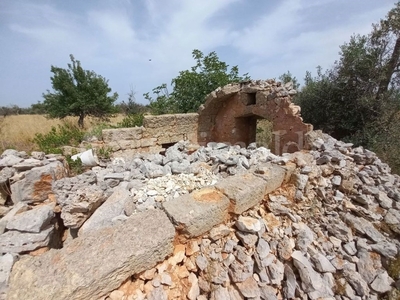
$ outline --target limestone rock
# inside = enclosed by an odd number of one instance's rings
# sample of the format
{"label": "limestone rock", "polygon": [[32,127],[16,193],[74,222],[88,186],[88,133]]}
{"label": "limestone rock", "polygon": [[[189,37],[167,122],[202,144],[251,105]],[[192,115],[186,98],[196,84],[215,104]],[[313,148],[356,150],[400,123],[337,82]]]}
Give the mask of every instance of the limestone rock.
{"label": "limestone rock", "polygon": [[35,202],[41,202],[47,199],[49,195],[53,193],[52,186],[53,181],[63,178],[65,175],[65,169],[62,163],[58,161],[56,161],[41,167],[37,167],[32,169],[26,173],[25,178],[12,184],[11,187],[12,194],[11,197],[13,202],[16,203],[21,202],[21,201],[30,203]]}
{"label": "limestone rock", "polygon": [[103,297],[118,287],[127,278],[132,274],[136,274],[156,264],[172,252],[172,244],[175,234],[175,230],[165,214],[158,210],[141,213],[133,216],[124,223],[111,228],[104,228],[97,231],[89,232],[82,238],[78,237],[59,250],[52,250],[36,257],[24,257],[14,265],[11,275],[8,295],[8,299],[95,299]]}
{"label": "limestone rock", "polygon": [[0,253],[18,253],[32,251],[44,247],[48,246],[54,229],[54,225],[50,225],[38,233],[23,232],[15,231],[8,231],[0,235]]}
{"label": "limestone rock", "polygon": [[98,208],[94,212],[86,222],[82,226],[79,231],[79,235],[84,234],[92,230],[96,230],[105,227],[111,227],[113,218],[117,217],[124,214],[124,210],[127,202],[132,201],[130,194],[125,187],[121,187],[115,189],[113,194]]}
{"label": "limestone rock", "polygon": [[9,230],[16,230],[21,232],[25,232],[38,233],[44,228],[48,226],[55,215],[53,210],[54,208],[54,204],[49,205],[45,205],[33,208],[33,209],[26,211],[16,215],[9,220],[6,227]]}

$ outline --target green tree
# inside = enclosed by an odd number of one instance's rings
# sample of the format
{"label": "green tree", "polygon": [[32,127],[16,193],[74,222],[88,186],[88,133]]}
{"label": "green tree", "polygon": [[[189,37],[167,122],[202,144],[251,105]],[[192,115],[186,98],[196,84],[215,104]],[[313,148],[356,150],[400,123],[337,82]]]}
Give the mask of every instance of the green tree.
{"label": "green tree", "polygon": [[216,52],[212,52],[205,56],[200,50],[194,49],[192,55],[197,64],[189,70],[181,71],[178,76],[173,79],[171,83],[173,90],[170,94],[167,89],[167,85],[163,84],[153,89],[153,93],[157,95],[154,100],[148,93],[144,94],[145,98],[150,101],[150,106],[153,110],[153,113],[179,113],[196,112],[201,104],[203,104],[206,96],[214,90],[230,83],[251,79],[248,75],[239,76],[239,70],[237,66],[230,67],[226,63],[219,60]]}
{"label": "green tree", "polygon": [[323,72],[319,67],[316,78],[307,72],[304,86],[294,100],[302,107],[302,115],[305,121],[313,124],[315,128],[321,129],[339,139],[348,140],[358,145],[362,145],[374,151],[388,162],[393,167],[395,171],[400,172],[400,166],[398,159],[400,152],[400,146],[398,128],[400,124],[400,2],[397,2],[394,8],[388,12],[387,16],[377,24],[373,24],[372,30],[369,35],[353,35],[349,42],[340,47],[340,57],[333,67]]}
{"label": "green tree", "polygon": [[118,93],[108,96],[111,90],[108,85],[108,80],[92,71],[84,70],[81,66],[80,61],[75,60],[72,54],[70,56],[72,64],[68,64],[68,69],[51,66],[51,71],[54,75],[51,77],[53,92],[48,91],[43,95],[44,99],[43,103],[49,116],[53,118],[63,118],[67,116],[75,116],[79,117],[78,122],[79,127],[83,128],[85,116],[92,116],[102,118],[106,117],[115,110],[114,103],[118,97]]}

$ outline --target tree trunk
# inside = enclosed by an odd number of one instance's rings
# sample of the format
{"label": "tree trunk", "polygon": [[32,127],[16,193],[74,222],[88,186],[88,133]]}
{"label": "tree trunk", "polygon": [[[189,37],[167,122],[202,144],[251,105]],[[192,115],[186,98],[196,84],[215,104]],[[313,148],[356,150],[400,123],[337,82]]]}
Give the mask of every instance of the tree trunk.
{"label": "tree trunk", "polygon": [[78,126],[83,129],[84,123],[84,117],[86,116],[82,113],[79,115]]}
{"label": "tree trunk", "polygon": [[385,67],[386,68],[384,71],[383,77],[380,82],[379,85],[378,91],[376,95],[376,99],[379,100],[384,93],[388,90],[391,78],[393,74],[398,63],[398,62],[400,55],[400,37],[398,37],[395,44],[391,57],[389,61]]}

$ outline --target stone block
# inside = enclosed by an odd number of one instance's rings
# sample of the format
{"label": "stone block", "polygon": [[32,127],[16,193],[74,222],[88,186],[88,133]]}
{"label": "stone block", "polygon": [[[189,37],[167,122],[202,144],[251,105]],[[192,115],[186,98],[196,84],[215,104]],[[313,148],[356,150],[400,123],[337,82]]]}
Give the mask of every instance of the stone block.
{"label": "stone block", "polygon": [[176,116],[173,114],[166,114],[164,115],[156,115],[158,116],[148,115],[144,116],[143,126],[146,128],[161,128],[170,126],[174,126],[176,123]]}
{"label": "stone block", "polygon": [[143,134],[143,127],[133,127],[131,128],[107,129],[102,130],[102,133],[103,141],[107,143],[114,142],[118,142],[122,140],[134,140],[141,139]]}
{"label": "stone block", "polygon": [[258,165],[254,168],[252,168],[254,175],[258,177],[263,179],[266,183],[266,187],[265,192],[266,194],[270,193],[280,187],[283,183],[286,178],[291,178],[287,176],[287,172],[291,172],[289,167],[288,171],[283,167],[270,163],[263,163]]}
{"label": "stone block", "polygon": [[119,287],[129,277],[151,268],[171,254],[173,250],[173,241],[175,234],[174,228],[165,213],[160,210],[153,210],[133,215],[121,224],[89,233],[83,237],[79,237],[71,241],[60,250],[53,249],[39,256],[25,256],[14,265],[11,274],[7,299],[56,299],[60,300],[75,299],[100,299]]}
{"label": "stone block", "polygon": [[231,208],[232,212],[236,214],[240,214],[245,211],[261,202],[264,197],[267,184],[263,179],[256,176],[250,173],[240,175],[236,175],[225,179],[217,183],[215,186],[218,190],[229,198],[232,204]]}
{"label": "stone block", "polygon": [[182,196],[170,201],[163,203],[164,209],[174,224],[177,230],[188,237],[196,237],[208,231],[214,226],[223,222],[228,218],[228,208],[230,204],[229,200],[225,195],[214,188],[204,188],[190,194]]}

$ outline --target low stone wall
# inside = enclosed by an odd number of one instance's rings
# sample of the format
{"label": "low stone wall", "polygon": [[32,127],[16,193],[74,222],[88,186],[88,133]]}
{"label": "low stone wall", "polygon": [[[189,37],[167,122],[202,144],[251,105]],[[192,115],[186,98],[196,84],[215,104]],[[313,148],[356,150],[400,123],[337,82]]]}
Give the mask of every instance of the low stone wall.
{"label": "low stone wall", "polygon": [[114,129],[106,129],[102,131],[103,140],[106,146],[111,147],[115,157],[128,156],[138,153],[158,153],[170,145],[182,140],[187,140],[194,144],[197,144],[198,113],[190,113],[188,114],[171,114],[154,116],[150,115],[145,116],[143,126],[139,127]]}

